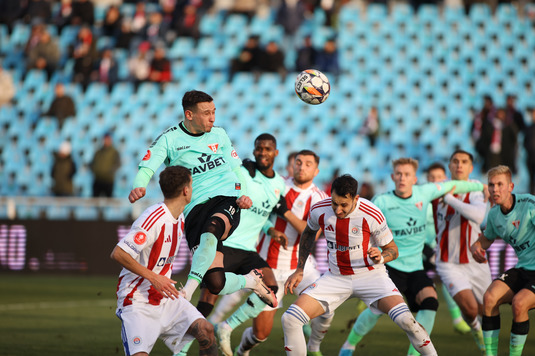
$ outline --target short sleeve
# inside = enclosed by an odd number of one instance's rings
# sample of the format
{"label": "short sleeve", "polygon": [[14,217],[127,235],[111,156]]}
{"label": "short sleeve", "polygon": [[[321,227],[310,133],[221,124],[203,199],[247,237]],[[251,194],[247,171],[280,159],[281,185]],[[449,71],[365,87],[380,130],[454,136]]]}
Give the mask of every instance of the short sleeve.
{"label": "short sleeve", "polygon": [[483,233],[486,238],[490,240],[494,240],[499,237],[496,231],[494,224],[494,214],[491,208],[491,210],[488,215],[487,220],[487,224],[485,229]]}
{"label": "short sleeve", "polygon": [[307,224],[311,230],[316,231],[320,230],[319,218],[320,210],[322,209],[314,209],[314,207],[313,207],[310,212],[309,216],[307,220]]}
{"label": "short sleeve", "polygon": [[222,139],[224,143],[223,146],[223,152],[225,160],[230,163],[231,170],[233,170],[238,167],[242,166],[242,162],[233,146],[231,141],[226,133],[222,128]]}
{"label": "short sleeve", "polygon": [[117,245],[126,252],[133,258],[137,260],[141,252],[149,243],[148,233],[140,227],[133,226],[129,232]]}
{"label": "short sleeve", "polygon": [[139,163],[139,167],[145,167],[150,169],[155,173],[161,165],[168,159],[167,151],[168,147],[168,142],[166,134],[161,134],[151,145],[147,151],[141,162]]}

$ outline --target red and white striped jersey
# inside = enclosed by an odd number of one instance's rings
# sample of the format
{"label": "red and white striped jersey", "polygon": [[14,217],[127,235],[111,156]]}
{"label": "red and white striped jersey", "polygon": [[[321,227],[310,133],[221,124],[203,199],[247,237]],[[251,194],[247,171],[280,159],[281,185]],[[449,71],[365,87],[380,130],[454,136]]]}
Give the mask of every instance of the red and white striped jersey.
{"label": "red and white striped jersey", "polygon": [[[179,248],[184,229],[184,214],[180,215],[178,219],[174,218],[164,203],[160,203],[147,208],[133,224],[129,232],[117,245],[143,266],[159,274],[164,275],[170,278],[172,273],[172,265]],[[150,282],[138,275],[133,273],[124,267],[120,274],[117,287],[118,307],[124,307],[136,303],[159,305],[167,300],[159,292],[155,290]]]}
{"label": "red and white striped jersey", "polygon": [[436,253],[437,259],[443,262],[459,263],[461,264],[475,262],[470,251],[470,246],[478,239],[481,232],[480,225],[485,217],[486,207],[483,192],[473,192],[453,196],[446,195],[443,199],[436,199],[432,201],[433,215],[437,239]]}
{"label": "red and white striped jersey", "polygon": [[383,264],[377,265],[368,257],[369,248],[383,246],[393,241],[393,236],[380,209],[368,200],[359,197],[356,208],[344,219],[337,218],[331,206],[331,197],[319,202],[312,207],[308,221],[308,226],[314,230],[322,229],[327,241],[329,268],[330,272],[336,275],[350,275],[373,269],[380,266],[384,268]]}
{"label": "red and white striped jersey", "polygon": [[[274,226],[276,230],[280,231],[285,233],[288,239],[287,249],[285,250],[278,242],[272,241],[269,235],[262,233],[257,246],[257,252],[267,261],[271,268],[278,269],[292,270],[297,268],[299,245],[301,234],[284,218],[277,216]],[[309,215],[310,209],[314,204],[329,197],[314,184],[305,189],[296,187],[293,178],[286,179],[285,197],[288,208],[300,219],[306,221]]]}

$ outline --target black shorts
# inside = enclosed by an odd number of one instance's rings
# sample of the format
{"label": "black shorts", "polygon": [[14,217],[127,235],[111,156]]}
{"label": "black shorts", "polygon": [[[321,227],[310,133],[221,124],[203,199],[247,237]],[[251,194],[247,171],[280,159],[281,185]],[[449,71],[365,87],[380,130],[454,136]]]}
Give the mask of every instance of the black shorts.
{"label": "black shorts", "polygon": [[499,280],[503,282],[516,294],[522,289],[526,289],[530,290],[535,294],[535,271],[531,271],[520,268],[513,268],[506,271],[494,280]]}
{"label": "black shorts", "polygon": [[434,287],[433,281],[429,278],[424,270],[420,270],[412,272],[406,272],[400,271],[387,265],[386,266],[387,270],[391,279],[401,293],[405,295],[407,302],[411,311],[415,312],[419,310],[419,306],[416,302],[416,294],[426,287]]}
{"label": "black shorts", "polygon": [[[227,217],[231,224],[231,228],[228,235],[229,237],[237,227],[240,220],[240,209],[236,203],[237,197],[221,196],[216,196],[203,203],[196,206],[191,210],[185,220],[185,234],[189,249],[193,252],[196,249],[200,242],[200,238],[210,217],[217,213],[223,214]],[[222,245],[221,241],[218,240],[217,251],[221,251]]]}
{"label": "black shorts", "polygon": [[253,269],[260,269],[265,267],[269,267],[268,263],[263,259],[260,256],[257,252],[244,250],[225,246],[223,246],[221,251],[224,255],[224,268],[225,272],[232,272],[236,274],[244,275],[248,273]]}

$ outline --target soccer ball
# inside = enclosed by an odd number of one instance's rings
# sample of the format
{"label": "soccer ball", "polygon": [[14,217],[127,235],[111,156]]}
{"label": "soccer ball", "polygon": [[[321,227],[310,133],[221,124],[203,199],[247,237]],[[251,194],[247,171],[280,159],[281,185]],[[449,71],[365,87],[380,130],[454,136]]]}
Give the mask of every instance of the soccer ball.
{"label": "soccer ball", "polygon": [[316,105],[323,103],[328,98],[330,91],[330,84],[327,76],[318,70],[312,69],[308,69],[301,72],[297,77],[295,83],[295,91],[299,98],[307,104]]}

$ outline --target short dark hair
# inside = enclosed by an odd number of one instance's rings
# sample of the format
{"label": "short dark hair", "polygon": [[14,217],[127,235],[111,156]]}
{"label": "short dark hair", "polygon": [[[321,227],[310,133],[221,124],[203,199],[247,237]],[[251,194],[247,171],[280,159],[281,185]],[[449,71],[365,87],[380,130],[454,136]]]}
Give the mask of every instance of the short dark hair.
{"label": "short dark hair", "polygon": [[358,181],[349,174],[345,174],[334,179],[331,186],[331,192],[335,192],[338,195],[344,197],[349,194],[349,196],[353,198],[357,196],[358,192]]}
{"label": "short dark hair", "polygon": [[304,149],[298,152],[297,153],[295,157],[299,156],[300,155],[306,155],[313,156],[315,160],[316,164],[318,164],[319,166],[320,158],[314,151],[308,149]]}
{"label": "short dark hair", "polygon": [[298,152],[294,151],[293,151],[289,153],[287,157],[287,161],[288,163],[297,156]]}
{"label": "short dark hair", "polygon": [[456,149],[451,155],[449,160],[451,163],[452,158],[457,154],[464,154],[468,155],[471,162],[473,163],[474,159],[473,155],[471,153],[461,149]]}
{"label": "short dark hair", "polygon": [[203,102],[213,102],[213,98],[208,94],[204,92],[195,90],[193,90],[185,93],[182,100],[182,104],[184,112],[188,110],[192,110],[195,109],[197,104]]}
{"label": "short dark hair", "polygon": [[159,184],[164,197],[164,198],[169,199],[176,198],[180,193],[183,188],[190,183],[192,179],[190,170],[182,166],[176,166],[171,166],[167,167],[160,173],[159,178]]}
{"label": "short dark hair", "polygon": [[272,135],[268,133],[262,133],[255,139],[254,144],[257,145],[255,144],[259,141],[271,141],[274,143],[275,147],[277,146],[277,142],[275,137]]}
{"label": "short dark hair", "polygon": [[[437,169],[441,169],[444,173],[446,173],[446,169],[444,165],[441,163],[439,162],[435,162],[428,166],[427,170],[426,168],[426,173],[428,173],[433,170]],[[451,161],[451,158],[450,159]]]}

